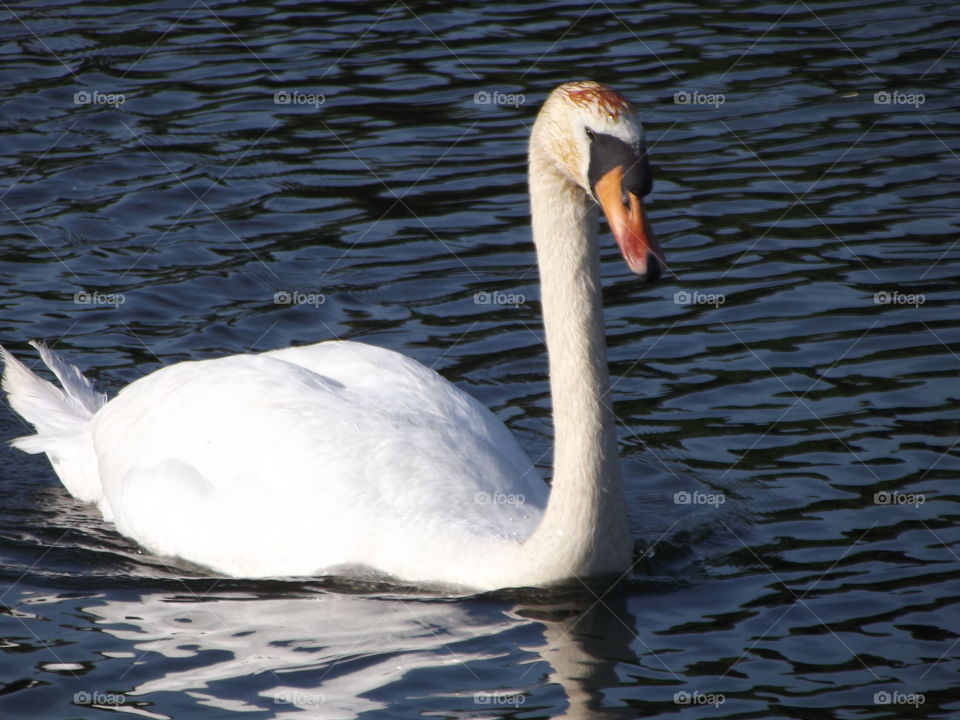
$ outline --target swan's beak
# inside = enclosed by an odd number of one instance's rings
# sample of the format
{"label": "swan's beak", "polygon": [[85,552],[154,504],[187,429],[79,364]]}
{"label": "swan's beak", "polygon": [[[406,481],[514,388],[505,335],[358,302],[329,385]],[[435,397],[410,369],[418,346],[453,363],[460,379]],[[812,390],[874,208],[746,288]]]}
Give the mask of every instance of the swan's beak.
{"label": "swan's beak", "polygon": [[642,199],[633,193],[623,189],[622,184],[624,173],[623,167],[618,165],[602,176],[595,184],[594,190],[625,260],[632,271],[647,281],[655,281],[660,275],[665,264],[665,258],[649,223]]}

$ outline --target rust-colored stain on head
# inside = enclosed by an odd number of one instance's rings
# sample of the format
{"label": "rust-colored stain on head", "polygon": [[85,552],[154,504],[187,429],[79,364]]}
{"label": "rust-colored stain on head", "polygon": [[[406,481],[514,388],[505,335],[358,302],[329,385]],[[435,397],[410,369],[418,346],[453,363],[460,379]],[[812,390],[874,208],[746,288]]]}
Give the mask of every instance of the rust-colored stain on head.
{"label": "rust-colored stain on head", "polygon": [[633,113],[631,105],[622,95],[607,86],[591,81],[567,83],[559,88],[570,102],[582,107],[593,107],[606,114],[612,119],[618,119],[623,113]]}

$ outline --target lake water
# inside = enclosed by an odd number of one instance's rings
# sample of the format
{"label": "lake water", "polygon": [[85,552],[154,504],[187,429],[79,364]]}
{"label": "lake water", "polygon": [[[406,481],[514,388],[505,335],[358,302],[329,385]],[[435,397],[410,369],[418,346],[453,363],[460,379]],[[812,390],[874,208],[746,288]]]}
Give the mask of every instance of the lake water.
{"label": "lake water", "polygon": [[[582,3],[247,3],[202,0],[183,4],[10,2],[0,9],[0,341],[32,361],[27,339],[45,338],[110,392],[166,363],[338,338],[358,339],[404,352],[433,367],[495,410],[549,475],[552,427],[525,182],[525,146],[535,113],[552,86],[583,77],[610,83],[634,101],[647,128],[656,182],[648,208],[674,274],[649,287],[631,276],[606,229],[602,234],[611,370],[638,565],[622,586],[609,592],[530,592],[452,599],[340,583],[232,581],[143,553],[61,489],[46,460],[0,449],[0,717],[91,718],[113,710],[154,718],[208,716],[353,718],[956,717],[960,712],[960,534],[958,516],[960,357],[958,214],[960,207],[960,8],[953,2]],[[3,405],[0,439],[22,435],[26,427]]]}

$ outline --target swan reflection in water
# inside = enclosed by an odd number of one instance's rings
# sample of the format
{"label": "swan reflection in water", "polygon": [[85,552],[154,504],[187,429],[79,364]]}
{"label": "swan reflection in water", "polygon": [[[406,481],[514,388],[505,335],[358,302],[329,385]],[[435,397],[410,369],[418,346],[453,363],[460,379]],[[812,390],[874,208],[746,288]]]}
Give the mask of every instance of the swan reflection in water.
{"label": "swan reflection in water", "polygon": [[474,716],[495,717],[527,707],[568,708],[562,718],[627,717],[633,713],[604,710],[603,688],[619,687],[615,662],[637,662],[630,647],[635,619],[625,610],[623,597],[613,592],[600,602],[590,593],[550,604],[509,603],[481,598],[454,601],[412,596],[377,596],[324,592],[285,597],[242,592],[210,593],[196,592],[139,594],[128,600],[109,599],[86,607],[99,629],[131,645],[131,652],[117,654],[108,662],[125,664],[121,685],[127,706],[139,706],[150,715],[165,718],[163,693],[177,693],[176,707],[183,708],[183,693],[202,705],[228,711],[267,711],[278,717],[308,714],[320,718],[351,718],[400,704],[417,710],[430,707]]}

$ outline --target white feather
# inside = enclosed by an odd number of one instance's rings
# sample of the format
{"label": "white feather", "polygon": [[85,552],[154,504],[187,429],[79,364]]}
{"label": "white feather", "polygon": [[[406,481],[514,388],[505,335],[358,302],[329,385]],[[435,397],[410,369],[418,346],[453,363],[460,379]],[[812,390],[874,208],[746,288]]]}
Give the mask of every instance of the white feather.
{"label": "white feather", "polygon": [[36,434],[15,439],[11,444],[30,454],[46,453],[63,484],[72,495],[81,501],[97,502],[101,495],[97,463],[90,435],[90,421],[96,411],[106,403],[106,397],[96,392],[88,380],[74,367],[62,361],[42,343],[32,342],[48,366],[60,380],[62,389],[39,377],[0,345],[0,354],[4,362],[3,389],[8,393],[9,401],[14,410],[35,427]]}
{"label": "white feather", "polygon": [[[36,435],[14,441],[22,450],[47,453],[66,488],[79,499],[96,503],[119,530],[155,553],[180,557],[230,575],[246,577],[374,573],[410,582],[485,589],[550,583],[578,576],[622,572],[629,566],[631,547],[609,390],[602,316],[596,212],[580,171],[589,152],[583,126],[607,127],[625,137],[641,137],[638,124],[615,93],[591,82],[559,87],[542,108],[530,141],[530,186],[534,236],[539,258],[556,436],[553,483],[551,492],[505,426],[478,402],[423,365],[394,352],[354,342],[335,342],[172,365],[133,382],[108,403],[77,370],[40,344],[35,346],[64,389],[45,382],[0,347],[6,367],[3,382],[13,408],[36,427]],[[624,114],[611,115],[609,101],[616,100]],[[583,102],[592,92],[598,102]]]}
{"label": "white feather", "polygon": [[[493,539],[524,540],[538,524],[547,500],[547,487],[507,429],[487,409],[429,369],[397,353],[359,343],[329,342],[265,353],[183,363],[164,368],[128,386],[95,417],[92,426],[104,493],[118,529],[154,552],[179,556],[236,576],[313,575],[340,567],[365,567],[397,577],[425,580],[422,557],[445,547],[461,553]],[[428,570],[450,584],[469,584],[459,571]],[[497,504],[485,500],[521,494],[523,503]]]}

